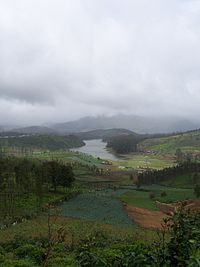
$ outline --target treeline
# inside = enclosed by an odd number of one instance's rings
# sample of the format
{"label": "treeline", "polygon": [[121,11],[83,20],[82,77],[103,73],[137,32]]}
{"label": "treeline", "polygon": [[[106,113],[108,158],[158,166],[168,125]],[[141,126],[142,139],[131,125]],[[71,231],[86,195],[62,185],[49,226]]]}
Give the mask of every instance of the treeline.
{"label": "treeline", "polygon": [[38,149],[47,150],[62,150],[71,148],[75,147],[79,147],[84,145],[84,143],[79,137],[71,135],[66,136],[50,135],[31,135],[27,136],[15,136],[4,138],[0,137],[0,146],[1,148],[8,147],[14,147]]}
{"label": "treeline", "polygon": [[115,152],[120,154],[124,154],[132,152],[136,152],[137,150],[137,144],[145,138],[141,135],[136,135],[138,134],[132,135],[132,134],[130,135],[123,135],[114,137],[107,140],[107,146],[108,148],[112,148]]}
{"label": "treeline", "polygon": [[44,197],[47,192],[52,191],[56,192],[58,186],[66,187],[70,187],[74,181],[74,174],[71,166],[65,165],[61,162],[55,161],[49,161],[31,160],[19,158],[12,158],[9,157],[5,158],[0,158],[0,214],[1,219],[8,217],[14,217],[17,215],[19,216],[22,211],[19,204],[21,200],[34,196],[37,198],[38,207],[42,206]]}
{"label": "treeline", "polygon": [[[194,173],[194,183],[198,183],[197,179],[198,175],[197,175],[200,171],[200,163],[198,162],[194,162],[189,160],[179,163],[178,165],[160,170],[148,170],[142,173],[138,174],[138,184],[140,185],[144,185],[157,184],[166,180],[171,179],[179,175],[188,174]],[[196,182],[195,180],[196,178]]]}
{"label": "treeline", "polygon": [[102,140],[106,142],[107,142],[107,146],[108,148],[112,148],[116,153],[122,154],[126,154],[132,152],[137,152],[138,150],[138,144],[142,141],[146,139],[153,138],[158,138],[165,137],[173,135],[174,134],[141,134],[133,133],[131,134],[124,134],[116,136],[107,137]]}

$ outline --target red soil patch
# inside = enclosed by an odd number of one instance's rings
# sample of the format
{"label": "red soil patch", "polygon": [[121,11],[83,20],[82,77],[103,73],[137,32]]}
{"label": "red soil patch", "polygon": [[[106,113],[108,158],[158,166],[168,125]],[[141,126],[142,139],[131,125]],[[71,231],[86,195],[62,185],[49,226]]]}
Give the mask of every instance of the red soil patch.
{"label": "red soil patch", "polygon": [[167,216],[163,213],[159,211],[148,210],[146,209],[140,208],[130,205],[126,204],[128,205],[124,205],[124,207],[128,214],[131,219],[137,224],[142,227],[151,228],[162,228],[163,218]]}
{"label": "red soil patch", "polygon": [[[174,204],[169,204],[157,202],[156,205],[158,207],[159,211],[155,211],[136,207],[132,205],[125,204],[124,207],[128,214],[131,219],[137,224],[142,227],[151,228],[162,228],[163,220],[167,215],[172,215],[177,209],[181,204],[183,202],[172,203]],[[185,209],[188,209],[194,212],[196,211],[200,211],[200,200],[198,199],[191,199],[193,200],[188,200],[184,202],[185,206]]]}

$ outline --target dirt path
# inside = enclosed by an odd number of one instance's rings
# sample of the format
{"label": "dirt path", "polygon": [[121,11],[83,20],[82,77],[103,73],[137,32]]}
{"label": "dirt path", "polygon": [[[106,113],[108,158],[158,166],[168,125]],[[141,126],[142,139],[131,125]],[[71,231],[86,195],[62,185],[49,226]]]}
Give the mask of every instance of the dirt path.
{"label": "dirt path", "polygon": [[147,210],[148,209],[139,208],[131,205],[125,204],[124,207],[128,214],[131,219],[137,224],[142,227],[151,228],[159,228],[163,227],[161,225],[163,221],[163,218],[167,216],[163,213],[159,211]]}

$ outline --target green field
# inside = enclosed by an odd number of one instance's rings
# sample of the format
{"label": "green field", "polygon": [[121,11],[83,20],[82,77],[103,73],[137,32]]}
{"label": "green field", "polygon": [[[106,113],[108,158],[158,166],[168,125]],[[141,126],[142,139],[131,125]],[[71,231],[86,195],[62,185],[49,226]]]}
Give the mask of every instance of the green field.
{"label": "green field", "polygon": [[114,163],[115,165],[127,167],[136,169],[141,168],[147,168],[160,169],[172,166],[176,164],[174,160],[172,159],[168,159],[162,156],[158,155],[152,155],[137,153],[136,153],[128,155],[125,159],[115,162]]}
{"label": "green field", "polygon": [[118,199],[113,197],[122,194],[125,190],[102,190],[88,193],[83,193],[72,199],[68,201],[63,203],[60,207],[64,216],[70,217],[74,217],[92,221],[97,221],[110,224],[126,226],[127,225],[133,226],[134,225],[123,208],[122,203]]}
{"label": "green field", "polygon": [[173,178],[170,179],[170,178],[165,181],[164,181],[160,183],[166,186],[174,187],[179,188],[193,188],[194,186],[193,175],[195,174],[191,173],[189,174],[177,175]]}
{"label": "green field", "polygon": [[45,152],[40,151],[33,153],[34,154],[30,157],[41,159],[50,160],[61,160],[65,162],[77,163],[85,165],[92,166],[94,165],[99,166],[101,162],[102,161],[89,155],[77,152],[68,151],[66,150],[67,151],[63,151]]}
{"label": "green field", "polygon": [[[182,201],[188,199],[195,198],[193,191],[193,189],[188,189],[174,188],[161,186],[153,185],[151,186],[145,186],[140,190],[132,190],[128,192],[125,193],[119,197],[121,201],[125,202],[125,203],[133,205],[138,207],[147,209],[156,210],[155,201],[157,200],[161,202],[170,203],[178,201]],[[162,191],[166,193],[166,196],[161,196]],[[153,193],[154,197],[154,199],[150,198],[151,193],[152,195]]]}

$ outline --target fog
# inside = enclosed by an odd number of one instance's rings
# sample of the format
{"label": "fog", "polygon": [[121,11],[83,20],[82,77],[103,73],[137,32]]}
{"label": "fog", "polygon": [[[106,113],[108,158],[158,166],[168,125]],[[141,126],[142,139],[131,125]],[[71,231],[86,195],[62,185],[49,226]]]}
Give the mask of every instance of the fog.
{"label": "fog", "polygon": [[192,120],[198,120],[200,109],[200,55],[199,51],[200,43],[200,1],[195,0],[63,0],[0,0],[0,124],[37,124],[67,121],[90,115],[98,115],[133,114],[145,116],[176,116],[188,118]]}

